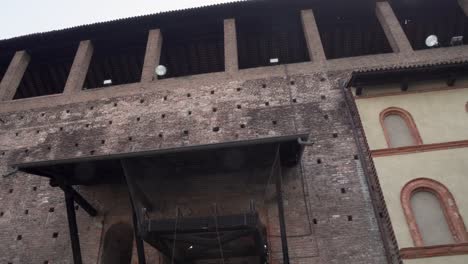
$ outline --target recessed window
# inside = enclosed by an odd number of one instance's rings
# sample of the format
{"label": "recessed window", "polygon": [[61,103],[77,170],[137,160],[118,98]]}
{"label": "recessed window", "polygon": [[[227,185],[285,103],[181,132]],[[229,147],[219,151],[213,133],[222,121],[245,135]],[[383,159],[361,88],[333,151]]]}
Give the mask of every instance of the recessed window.
{"label": "recessed window", "polygon": [[425,246],[448,244],[455,243],[451,233],[442,208],[438,198],[430,192],[424,191],[417,191],[411,198],[411,205],[414,213],[415,219],[421,233]]}
{"label": "recessed window", "polygon": [[157,77],[161,79],[164,78],[179,77],[207,73],[219,72],[224,71],[224,30],[222,21],[218,20],[211,20],[201,24],[195,22],[191,24],[184,24],[183,27],[175,22],[173,27],[167,27],[162,30],[163,40],[160,64],[165,66],[168,69],[166,75]]}
{"label": "recessed window", "polygon": [[410,114],[406,111],[402,109],[398,108],[388,108],[381,113],[381,123],[383,127],[383,131],[388,145],[390,148],[394,148],[408,146],[423,144],[415,124]]}
{"label": "recessed window", "polygon": [[143,30],[122,34],[114,34],[101,39],[93,39],[92,42],[94,50],[89,68],[87,74],[83,89],[89,89],[119,85],[139,82],[140,81],[146,47],[148,31]]}
{"label": "recessed window", "polygon": [[403,188],[401,192],[401,199],[403,211],[408,225],[408,230],[410,233],[415,247],[464,243],[468,242],[468,235],[462,218],[457,207],[455,199],[449,190],[441,183],[428,178],[417,178],[407,183]]}
{"label": "recessed window", "polygon": [[239,68],[241,69],[264,66],[269,66],[307,61],[309,60],[309,56],[303,30],[299,11],[288,11],[274,12],[267,10],[262,14],[248,15],[236,17],[236,23],[238,52]]}
{"label": "recessed window", "polygon": [[[392,0],[391,5],[402,27],[412,46],[416,50],[429,48],[425,42],[427,37],[431,35],[437,36],[439,47],[443,47],[452,46],[453,44],[460,45],[468,43],[468,17],[466,16],[456,0],[419,0],[415,1],[397,0]],[[452,43],[452,37],[463,36],[463,41],[456,43]]]}
{"label": "recessed window", "polygon": [[327,59],[331,59],[356,56],[386,53],[391,53],[392,51],[384,32],[375,14],[370,12],[333,12],[328,9],[320,8],[314,10],[318,28],[325,53]]}
{"label": "recessed window", "polygon": [[63,46],[57,47],[52,45],[45,47],[39,45],[28,51],[30,57],[30,61],[22,78],[19,86],[13,99],[18,99],[55,94],[62,93],[65,87],[66,82],[71,69],[76,51],[77,51],[78,43],[69,44],[68,46],[61,43]]}

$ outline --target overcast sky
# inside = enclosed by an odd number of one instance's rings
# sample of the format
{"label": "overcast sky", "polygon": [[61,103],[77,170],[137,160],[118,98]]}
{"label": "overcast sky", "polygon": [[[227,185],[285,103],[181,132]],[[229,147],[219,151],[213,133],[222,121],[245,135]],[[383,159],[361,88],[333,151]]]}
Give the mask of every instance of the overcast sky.
{"label": "overcast sky", "polygon": [[72,0],[2,0],[2,5],[0,12],[0,39],[4,39],[34,33],[66,28],[74,26],[134,16],[154,13],[163,11],[174,10],[192,7],[208,5],[219,3],[231,2],[234,0]]}

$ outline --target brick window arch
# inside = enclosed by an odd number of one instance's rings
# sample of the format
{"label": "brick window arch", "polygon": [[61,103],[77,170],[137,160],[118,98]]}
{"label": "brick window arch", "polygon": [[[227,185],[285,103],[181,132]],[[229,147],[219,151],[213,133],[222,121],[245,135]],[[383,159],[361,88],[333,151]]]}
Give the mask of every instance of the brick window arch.
{"label": "brick window arch", "polygon": [[454,197],[444,185],[434,180],[426,178],[418,178],[407,183],[403,188],[401,192],[401,200],[402,206],[411,235],[415,246],[420,247],[426,246],[422,234],[418,225],[411,201],[413,195],[419,192],[428,192],[434,195],[439,201],[448,227],[455,243],[464,243],[468,242],[468,235],[462,218],[458,210]]}
{"label": "brick window arch", "polygon": [[420,145],[423,143],[421,137],[414,121],[410,113],[403,109],[396,107],[390,107],[380,112],[380,121],[388,147],[391,148],[401,147],[415,145]]}

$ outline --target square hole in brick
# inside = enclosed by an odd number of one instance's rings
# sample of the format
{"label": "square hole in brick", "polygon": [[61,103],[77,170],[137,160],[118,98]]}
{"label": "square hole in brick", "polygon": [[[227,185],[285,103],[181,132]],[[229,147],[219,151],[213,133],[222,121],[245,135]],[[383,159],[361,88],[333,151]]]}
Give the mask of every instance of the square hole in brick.
{"label": "square hole in brick", "polygon": [[359,159],[358,155],[354,155],[354,160],[359,160]]}
{"label": "square hole in brick", "polygon": [[219,132],[220,128],[218,127],[213,127],[213,132]]}
{"label": "square hole in brick", "polygon": [[313,224],[317,224],[318,223],[317,219],[314,218],[313,220]]}
{"label": "square hole in brick", "polygon": [[49,207],[49,212],[54,212],[55,210],[52,206],[50,209]]}
{"label": "square hole in brick", "polygon": [[183,132],[186,136],[187,134],[188,136],[189,132],[188,130],[184,130]]}
{"label": "square hole in brick", "polygon": [[25,209],[24,214],[28,215],[29,211],[30,210],[26,210]]}
{"label": "square hole in brick", "polygon": [[9,193],[13,193],[13,189],[9,189]]}
{"label": "square hole in brick", "polygon": [[214,94],[216,92],[213,90],[209,93]]}
{"label": "square hole in brick", "polygon": [[4,214],[4,212],[0,212],[0,216],[1,218]]}
{"label": "square hole in brick", "polygon": [[327,115],[325,115],[323,116],[325,120],[328,120],[329,118],[329,116]]}
{"label": "square hole in brick", "polygon": [[346,189],[345,188],[341,188],[341,193],[344,194],[346,193]]}
{"label": "square hole in brick", "polygon": [[37,191],[37,187],[34,186],[32,189],[33,191]]}
{"label": "square hole in brick", "polygon": [[58,232],[54,232],[52,236],[53,238],[57,238],[58,236]]}
{"label": "square hole in brick", "polygon": [[322,162],[322,160],[321,159],[317,159],[317,164],[321,164]]}
{"label": "square hole in brick", "polygon": [[17,238],[17,240],[22,240],[22,235],[18,235]]}
{"label": "square hole in brick", "polygon": [[325,95],[321,95],[321,99],[324,100],[326,99],[326,96]]}
{"label": "square hole in brick", "polygon": [[212,110],[213,112],[217,112],[217,108],[215,107],[213,107]]}
{"label": "square hole in brick", "polygon": [[243,107],[241,105],[237,105],[237,109],[241,109]]}
{"label": "square hole in brick", "polygon": [[350,215],[347,216],[348,221],[353,221],[353,217]]}
{"label": "square hole in brick", "polygon": [[337,138],[338,136],[338,134],[336,133],[334,133],[332,134],[333,138]]}

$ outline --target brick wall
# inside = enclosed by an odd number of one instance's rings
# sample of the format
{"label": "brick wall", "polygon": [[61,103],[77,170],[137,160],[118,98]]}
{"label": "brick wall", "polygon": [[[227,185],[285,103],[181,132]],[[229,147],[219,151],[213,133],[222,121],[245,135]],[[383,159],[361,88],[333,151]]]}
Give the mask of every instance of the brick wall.
{"label": "brick wall", "polygon": [[[355,160],[356,146],[347,116],[343,96],[338,86],[341,77],[320,72],[312,74],[282,75],[225,83],[221,80],[187,88],[159,90],[142,94],[43,108],[32,111],[4,113],[0,117],[6,122],[0,125],[0,148],[5,154],[0,157],[2,175],[8,171],[7,165],[16,163],[81,157],[166,148],[308,133],[316,145],[305,147],[301,164],[289,171],[285,176],[285,200],[286,220],[292,263],[386,263],[384,250],[365,179],[360,171],[360,162]],[[63,193],[49,186],[46,179],[18,173],[0,180],[0,211],[4,213],[0,218],[0,263],[72,263]],[[81,187],[77,190],[99,209],[99,217],[91,218],[78,208],[78,222],[85,264],[98,262],[100,246],[104,232],[113,223],[129,221],[128,197],[124,186],[108,185],[107,186]],[[267,226],[272,262],[281,263],[281,249],[276,206],[272,190],[261,208],[262,219]],[[210,183],[206,183],[205,201],[216,200],[216,189],[210,194]],[[213,131],[213,127],[220,127],[218,132]],[[160,257],[152,253],[154,259]],[[59,236],[53,238],[55,231]]]}

